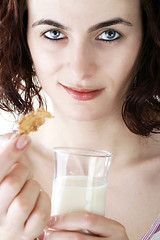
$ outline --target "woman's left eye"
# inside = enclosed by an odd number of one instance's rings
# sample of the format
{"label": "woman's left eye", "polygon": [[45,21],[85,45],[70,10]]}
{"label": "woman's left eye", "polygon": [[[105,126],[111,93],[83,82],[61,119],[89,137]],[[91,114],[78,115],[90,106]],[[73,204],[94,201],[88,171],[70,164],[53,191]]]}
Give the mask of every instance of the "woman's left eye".
{"label": "woman's left eye", "polygon": [[48,31],[43,34],[45,38],[46,37],[47,39],[54,40],[58,40],[66,38],[65,37],[65,35],[61,32],[58,30],[50,30]]}
{"label": "woman's left eye", "polygon": [[114,30],[110,29],[108,30],[107,30],[101,33],[98,37],[98,39],[105,41],[113,41],[119,39],[121,36],[121,34]]}

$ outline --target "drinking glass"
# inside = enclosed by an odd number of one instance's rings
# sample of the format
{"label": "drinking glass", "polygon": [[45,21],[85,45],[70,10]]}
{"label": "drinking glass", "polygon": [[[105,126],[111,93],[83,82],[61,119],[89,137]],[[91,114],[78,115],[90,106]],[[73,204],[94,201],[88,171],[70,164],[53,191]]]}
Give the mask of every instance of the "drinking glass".
{"label": "drinking glass", "polygon": [[[52,204],[51,215],[56,215],[74,212],[89,212],[103,216],[105,216],[106,196],[107,183],[107,179],[112,157],[112,154],[107,151],[97,150],[93,150],[80,148],[66,147],[59,147],[53,149],[54,157],[54,173],[52,195]],[[82,230],[84,233],[90,233],[86,230]]]}

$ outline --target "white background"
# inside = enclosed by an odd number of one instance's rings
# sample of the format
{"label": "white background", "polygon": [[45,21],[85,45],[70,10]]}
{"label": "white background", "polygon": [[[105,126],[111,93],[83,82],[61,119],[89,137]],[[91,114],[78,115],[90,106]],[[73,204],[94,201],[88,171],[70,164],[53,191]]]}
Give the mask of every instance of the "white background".
{"label": "white background", "polygon": [[12,132],[14,130],[12,129],[16,129],[16,124],[14,118],[10,115],[6,113],[1,110],[0,111],[1,115],[0,113],[0,135],[4,134],[8,132]]}

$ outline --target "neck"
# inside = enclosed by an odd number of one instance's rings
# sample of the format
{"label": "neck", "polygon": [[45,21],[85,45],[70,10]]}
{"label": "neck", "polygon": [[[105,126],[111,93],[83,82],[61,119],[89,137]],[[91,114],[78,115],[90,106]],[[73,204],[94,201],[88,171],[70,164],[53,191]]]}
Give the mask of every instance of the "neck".
{"label": "neck", "polygon": [[[50,124],[49,131],[51,132],[47,133],[46,131],[47,137],[50,136],[52,137],[48,139],[46,144],[52,146],[80,147],[85,148],[100,150],[106,150],[114,154],[115,159],[117,156],[125,161],[129,161],[137,159],[142,157],[142,153],[147,155],[147,150],[142,147],[147,145],[143,143],[147,143],[148,139],[136,135],[129,131],[122,119],[117,117],[92,121],[84,122],[80,121],[76,121],[69,119],[60,118],[56,116],[56,117],[53,121],[48,124]],[[52,132],[54,134],[49,134]]]}
{"label": "neck", "polygon": [[[87,147],[85,148],[103,149],[110,148],[111,150],[112,143],[116,141],[117,137],[117,132],[119,132],[119,126],[118,128],[119,123],[114,121],[114,126],[113,123],[110,119],[104,120],[100,119],[102,120],[88,121],[84,121],[86,122],[80,121],[75,121],[73,120],[65,121],[64,120],[64,124],[62,123],[63,121],[58,123],[61,127],[63,126],[63,130],[64,144],[67,144],[68,146]],[[58,118],[57,121],[59,121]]]}

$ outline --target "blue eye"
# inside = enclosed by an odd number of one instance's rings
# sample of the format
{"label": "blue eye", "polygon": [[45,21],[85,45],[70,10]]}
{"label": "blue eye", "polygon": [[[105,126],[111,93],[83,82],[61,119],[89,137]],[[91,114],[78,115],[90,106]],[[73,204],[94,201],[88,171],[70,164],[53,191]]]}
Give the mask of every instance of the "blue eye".
{"label": "blue eye", "polygon": [[99,35],[99,39],[106,41],[111,41],[119,39],[121,36],[121,34],[114,30],[110,29],[105,31]]}
{"label": "blue eye", "polygon": [[44,33],[44,35],[45,37],[51,40],[59,40],[65,38],[65,35],[61,32],[58,30],[50,30]]}

